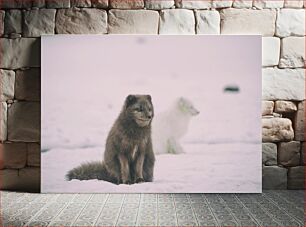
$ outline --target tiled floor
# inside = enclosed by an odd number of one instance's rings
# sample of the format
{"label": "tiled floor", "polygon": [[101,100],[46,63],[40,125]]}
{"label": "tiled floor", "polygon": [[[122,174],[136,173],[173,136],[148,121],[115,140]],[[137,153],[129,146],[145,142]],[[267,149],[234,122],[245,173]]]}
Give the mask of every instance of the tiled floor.
{"label": "tiled floor", "polygon": [[3,221],[5,226],[80,226],[157,226],[266,226],[304,226],[304,191],[265,191],[261,194],[36,194],[5,192],[1,192],[1,205]]}

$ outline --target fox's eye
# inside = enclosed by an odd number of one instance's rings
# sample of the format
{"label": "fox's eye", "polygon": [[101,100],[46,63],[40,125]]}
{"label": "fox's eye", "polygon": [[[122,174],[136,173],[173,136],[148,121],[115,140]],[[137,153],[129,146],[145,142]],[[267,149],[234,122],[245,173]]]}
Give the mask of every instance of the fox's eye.
{"label": "fox's eye", "polygon": [[143,111],[143,107],[141,105],[139,108],[138,106],[135,110],[139,112],[142,112]]}

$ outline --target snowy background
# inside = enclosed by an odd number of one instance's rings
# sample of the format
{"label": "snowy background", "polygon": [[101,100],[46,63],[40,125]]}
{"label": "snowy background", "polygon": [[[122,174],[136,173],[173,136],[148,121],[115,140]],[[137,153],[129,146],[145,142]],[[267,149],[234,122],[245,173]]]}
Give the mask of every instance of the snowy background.
{"label": "snowy background", "polygon": [[[41,140],[42,152],[42,192],[261,192],[261,57],[261,36],[137,36],[63,35],[58,36],[46,36],[42,38],[42,136]],[[64,177],[68,170],[84,162],[102,160],[105,142],[108,131],[121,110],[125,97],[129,94],[151,94],[156,115],[170,107],[176,98],[182,96],[191,100],[196,108],[200,110],[200,114],[192,119],[188,132],[182,142],[186,154],[175,155],[165,154],[156,156],[155,174],[154,182],[134,185],[114,185],[110,183],[96,180],[82,181],[66,181]],[[238,86],[241,92],[235,93],[223,92],[226,86]]]}

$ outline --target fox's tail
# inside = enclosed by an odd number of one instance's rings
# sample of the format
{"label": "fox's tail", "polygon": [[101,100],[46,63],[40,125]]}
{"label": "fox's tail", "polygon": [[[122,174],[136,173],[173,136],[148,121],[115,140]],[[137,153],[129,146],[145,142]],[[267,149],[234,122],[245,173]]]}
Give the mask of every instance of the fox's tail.
{"label": "fox's tail", "polygon": [[118,184],[118,180],[111,176],[110,175],[107,170],[103,162],[89,162],[87,163],[81,164],[80,166],[76,167],[69,171],[66,175],[66,179],[70,181],[71,180],[75,179],[82,180],[86,180],[95,179],[107,181],[113,183]]}

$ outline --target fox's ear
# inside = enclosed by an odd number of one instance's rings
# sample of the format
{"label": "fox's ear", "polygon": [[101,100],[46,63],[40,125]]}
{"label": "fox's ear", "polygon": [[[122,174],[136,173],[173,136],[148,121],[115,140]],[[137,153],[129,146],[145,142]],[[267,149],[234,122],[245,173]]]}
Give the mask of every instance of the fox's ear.
{"label": "fox's ear", "polygon": [[128,95],[126,98],[125,102],[125,106],[128,107],[136,102],[137,98],[135,95]]}
{"label": "fox's ear", "polygon": [[146,95],[146,97],[151,103],[152,100],[151,95]]}

